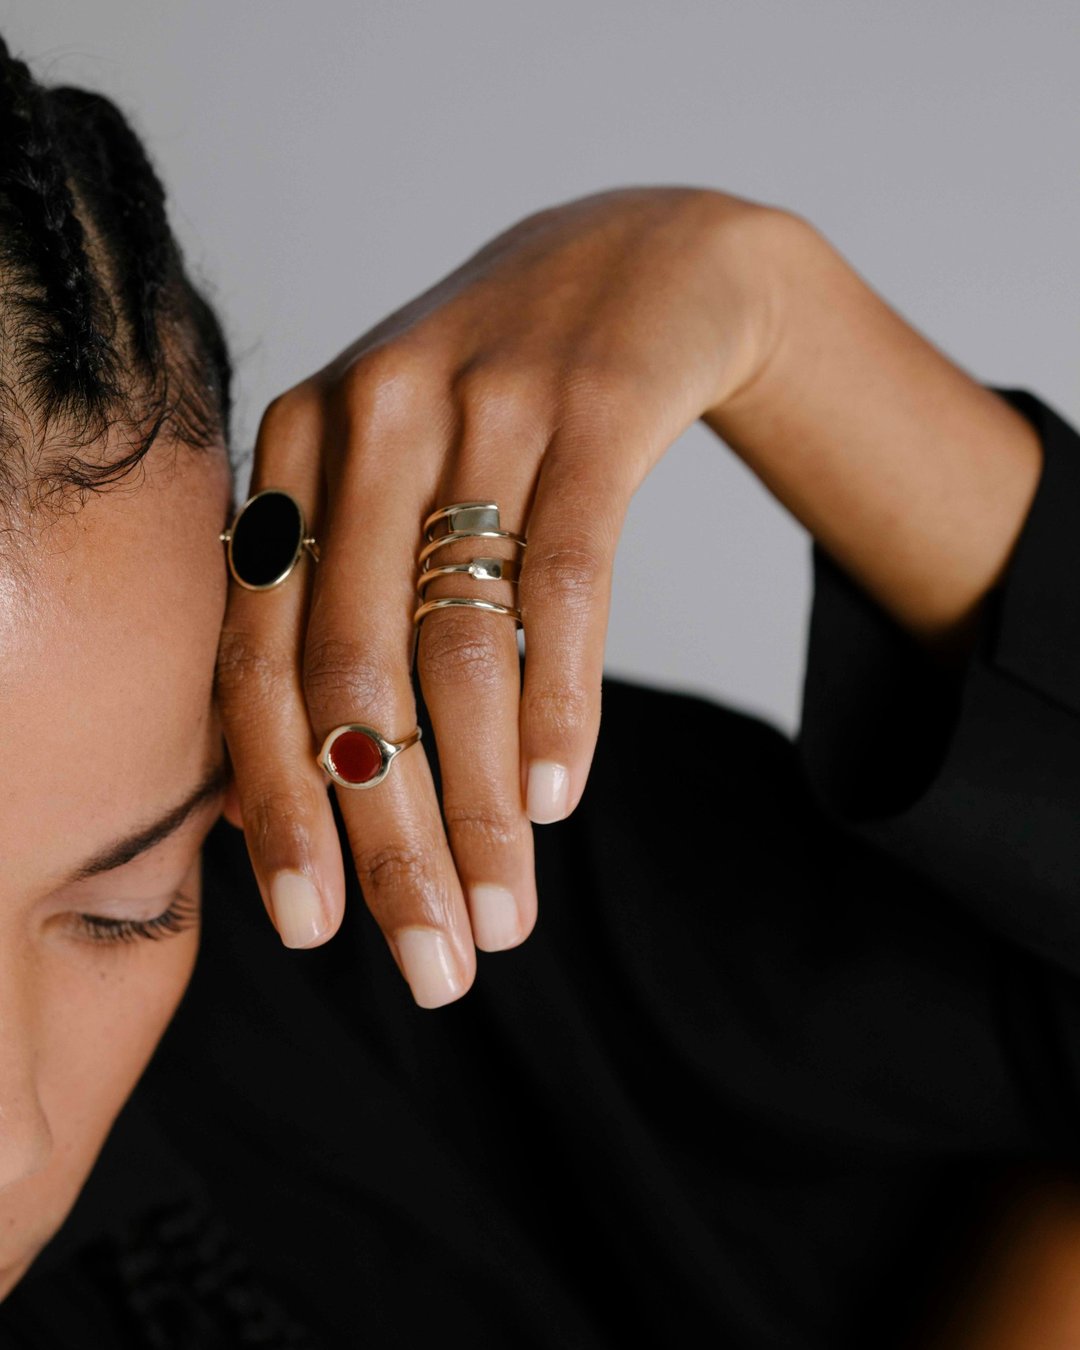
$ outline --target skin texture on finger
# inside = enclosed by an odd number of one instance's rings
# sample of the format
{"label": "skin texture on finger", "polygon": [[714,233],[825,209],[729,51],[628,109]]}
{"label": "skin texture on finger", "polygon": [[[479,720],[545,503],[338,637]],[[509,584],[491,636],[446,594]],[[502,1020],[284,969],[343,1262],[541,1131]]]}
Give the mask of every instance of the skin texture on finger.
{"label": "skin texture on finger", "polygon": [[[476,946],[493,952],[518,945],[534,929],[538,908],[532,828],[521,797],[519,735],[521,668],[516,623],[511,616],[468,608],[433,610],[422,618],[416,658],[424,695],[438,743],[444,814],[457,869],[467,895]],[[528,417],[512,386],[489,383],[487,400],[476,389],[462,401],[460,442],[432,509],[464,501],[495,501],[499,507],[499,527],[523,538],[532,486],[531,464],[538,462],[542,448],[538,434],[547,421]],[[517,587],[509,582],[453,573],[427,582],[417,601],[459,596],[517,607]],[[520,564],[527,552],[509,539],[475,538],[460,539],[436,550],[429,559],[432,566],[464,562],[479,556],[501,557]],[[445,520],[434,527],[436,535],[447,529]]]}
{"label": "skin texture on finger", "polygon": [[[302,685],[301,654],[315,559],[306,551],[282,583],[266,591],[247,590],[230,577],[228,603],[219,646],[217,692],[234,772],[234,802],[266,909],[286,946],[300,948],[320,945],[338,931],[344,912],[344,872],[337,832],[322,770],[318,765]],[[309,531],[318,541],[321,514],[323,418],[321,401],[301,387],[271,404],[260,422],[251,494],[272,486],[289,491],[302,506]]]}
{"label": "skin texture on finger", "polygon": [[525,637],[525,663],[520,715],[521,789],[530,820],[540,825],[561,820],[574,810],[584,789],[599,732],[605,647],[615,552],[635,480],[627,464],[620,477],[603,452],[616,427],[591,418],[564,421],[552,441],[542,465],[528,528],[528,545],[519,590]]}
{"label": "skin texture on finger", "polygon": [[[444,443],[446,425],[417,390],[417,399],[400,398],[392,374],[381,368],[357,374],[360,387],[343,416],[345,425],[330,433],[338,444],[349,446],[348,461],[333,474],[320,563],[313,589],[304,656],[304,687],[309,715],[318,742],[337,727],[355,722],[375,727],[391,742],[404,738],[418,723],[412,678],[415,557],[421,537],[420,526]],[[459,998],[472,984],[476,971],[475,946],[467,906],[446,837],[434,782],[423,741],[397,755],[386,778],[367,789],[334,785],[363,895],[420,1007],[436,1007]]]}
{"label": "skin texture on finger", "polygon": [[171,810],[224,754],[221,731],[212,700],[214,661],[226,593],[217,532],[229,498],[228,468],[223,451],[196,455],[160,442],[151,452],[139,481],[103,493],[38,533],[6,532],[0,549],[0,750],[5,770],[0,826],[0,1119],[0,1296],[5,1298],[70,1212],[114,1121],[141,1075],[187,986],[198,951],[198,923],[153,941],[102,942],[80,935],[79,914],[115,920],[147,920],[163,912],[178,890],[200,903],[200,848],[220,809],[220,797],[205,799],[171,836],[118,868],[73,880],[79,866]]}

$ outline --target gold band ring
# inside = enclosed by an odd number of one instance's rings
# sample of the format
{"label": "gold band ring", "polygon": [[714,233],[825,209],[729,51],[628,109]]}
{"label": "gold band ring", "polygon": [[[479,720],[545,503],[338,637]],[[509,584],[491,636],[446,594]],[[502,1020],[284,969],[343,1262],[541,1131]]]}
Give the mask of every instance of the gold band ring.
{"label": "gold band ring", "polygon": [[418,626],[426,614],[440,608],[455,607],[471,607],[513,617],[518,628],[524,627],[519,609],[472,597],[445,597],[427,601],[416,609],[413,616],[414,625]]}
{"label": "gold band ring", "polygon": [[423,522],[422,529],[428,541],[435,538],[430,528],[440,520],[446,520],[447,533],[470,533],[478,531],[500,531],[499,509],[496,503],[491,501],[472,501],[453,504],[436,510],[429,514]]}
{"label": "gold band ring", "polygon": [[417,582],[417,591],[422,593],[423,587],[437,576],[458,573],[467,573],[479,579],[490,580],[505,580],[516,586],[520,573],[520,566],[515,560],[492,557],[477,557],[465,562],[457,563],[422,569]]}
{"label": "gold band ring", "polygon": [[425,564],[427,559],[440,548],[459,539],[472,538],[508,538],[523,548],[527,545],[525,539],[508,531],[496,529],[492,530],[466,531],[451,531],[437,537],[425,545],[418,555],[416,560],[420,564]]}

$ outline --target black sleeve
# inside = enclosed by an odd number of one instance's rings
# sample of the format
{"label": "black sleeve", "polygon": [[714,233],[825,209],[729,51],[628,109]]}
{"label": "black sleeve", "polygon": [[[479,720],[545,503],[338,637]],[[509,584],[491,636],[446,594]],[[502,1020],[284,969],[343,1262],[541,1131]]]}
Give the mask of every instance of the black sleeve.
{"label": "black sleeve", "polygon": [[1040,435],[1044,458],[1038,486],[1007,571],[986,599],[974,648],[959,672],[951,675],[936,666],[918,643],[813,540],[813,584],[798,744],[802,771],[819,806],[836,824],[889,854],[1011,940],[1075,973],[1080,973],[1080,435],[1059,413],[1027,390],[990,387],[1030,420]]}

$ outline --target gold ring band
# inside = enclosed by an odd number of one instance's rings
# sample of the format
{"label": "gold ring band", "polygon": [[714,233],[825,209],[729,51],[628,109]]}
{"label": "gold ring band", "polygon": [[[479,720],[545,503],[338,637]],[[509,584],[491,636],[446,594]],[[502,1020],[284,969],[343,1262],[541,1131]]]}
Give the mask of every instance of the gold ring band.
{"label": "gold ring band", "polygon": [[470,597],[444,597],[430,600],[418,607],[413,616],[414,626],[418,626],[425,615],[437,609],[453,607],[472,607],[503,615],[513,617],[517,627],[523,627],[523,622],[518,608]]}
{"label": "gold ring band", "polygon": [[478,579],[489,580],[504,580],[516,586],[520,575],[520,566],[515,560],[492,557],[476,557],[466,562],[448,564],[421,570],[416,587],[418,593],[422,593],[423,587],[437,576],[459,573],[467,573]]}
{"label": "gold ring band", "polygon": [[522,548],[526,548],[526,540],[511,532],[499,529],[492,530],[466,531],[452,531],[437,537],[423,547],[417,557],[417,563],[423,565],[429,557],[439,549],[450,543],[467,538],[504,538],[509,539]]}

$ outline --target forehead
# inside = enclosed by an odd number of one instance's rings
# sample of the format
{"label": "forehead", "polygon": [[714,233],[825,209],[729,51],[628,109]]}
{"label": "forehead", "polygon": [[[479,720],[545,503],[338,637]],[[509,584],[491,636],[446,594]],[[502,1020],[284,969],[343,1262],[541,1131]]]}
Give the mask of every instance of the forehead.
{"label": "forehead", "polygon": [[102,843],[167,807],[200,777],[213,752],[211,702],[214,657],[225,597],[226,575],[219,536],[229,494],[224,458],[181,453],[147,469],[139,481],[91,495],[86,504],[10,544],[19,558],[0,545],[0,757],[4,767],[0,792],[0,885],[17,876],[26,886],[64,871]]}

